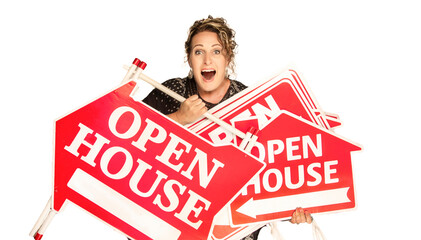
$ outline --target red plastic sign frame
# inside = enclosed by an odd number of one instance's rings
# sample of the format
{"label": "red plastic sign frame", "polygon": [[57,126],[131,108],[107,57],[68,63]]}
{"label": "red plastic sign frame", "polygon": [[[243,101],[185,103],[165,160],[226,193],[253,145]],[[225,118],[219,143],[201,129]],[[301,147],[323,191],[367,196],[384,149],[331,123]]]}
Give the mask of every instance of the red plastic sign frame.
{"label": "red plastic sign frame", "polygon": [[208,141],[193,133],[142,103],[134,101],[130,96],[136,86],[136,82],[129,82],[56,121],[53,206],[54,210],[59,211],[67,200],[72,202],[134,239],[207,239],[212,229],[213,217],[238,194],[241,188],[254,176],[263,169],[265,164],[233,145],[215,147]]}

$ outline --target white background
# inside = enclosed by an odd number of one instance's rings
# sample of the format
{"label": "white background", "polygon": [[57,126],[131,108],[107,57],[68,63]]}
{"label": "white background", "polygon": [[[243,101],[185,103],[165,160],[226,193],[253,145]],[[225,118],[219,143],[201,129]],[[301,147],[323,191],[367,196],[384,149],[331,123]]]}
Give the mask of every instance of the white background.
{"label": "white background", "polygon": [[[1,205],[1,239],[31,239],[28,235],[52,192],[53,132],[54,120],[116,87],[125,75],[122,65],[130,64],[136,56],[149,63],[145,73],[159,81],[188,74],[188,67],[184,60],[184,44],[188,28],[194,21],[211,15],[225,17],[237,33],[238,50],[237,61],[237,79],[249,85],[253,85],[279,73],[288,66],[292,66],[302,74],[323,110],[340,115],[343,125],[335,131],[340,135],[362,145],[365,151],[353,153],[353,167],[358,206],[356,210],[314,216],[328,239],[421,239],[419,227],[421,194],[420,190],[420,101],[421,59],[420,8],[416,1],[214,1],[91,1],[87,0],[59,1],[16,1],[0,2],[0,71],[1,87],[0,99]],[[123,235],[71,203],[54,218],[43,239],[111,239],[126,239]],[[282,222],[278,227],[286,239],[311,239],[311,227],[307,224],[298,226]]]}

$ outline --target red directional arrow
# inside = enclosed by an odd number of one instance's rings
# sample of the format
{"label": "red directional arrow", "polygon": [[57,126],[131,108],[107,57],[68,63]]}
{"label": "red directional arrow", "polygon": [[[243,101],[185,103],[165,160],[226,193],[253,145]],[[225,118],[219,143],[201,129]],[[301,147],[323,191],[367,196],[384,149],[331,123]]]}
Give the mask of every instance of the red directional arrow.
{"label": "red directional arrow", "polygon": [[303,207],[314,213],[347,209],[355,207],[355,203],[350,152],[361,150],[360,147],[315,124],[286,111],[281,111],[280,115],[274,119],[260,131],[258,140],[267,150],[266,155],[267,167],[243,192],[240,196],[235,199],[231,205],[232,220],[234,225],[240,225],[290,217],[297,206]]}
{"label": "red directional arrow", "polygon": [[214,215],[236,195],[244,185],[264,167],[264,163],[231,145],[216,147],[143,104],[133,100],[130,95],[137,84],[130,82],[60,119],[56,123],[53,207],[58,212],[67,200],[71,201],[134,239],[206,239],[210,232]]}

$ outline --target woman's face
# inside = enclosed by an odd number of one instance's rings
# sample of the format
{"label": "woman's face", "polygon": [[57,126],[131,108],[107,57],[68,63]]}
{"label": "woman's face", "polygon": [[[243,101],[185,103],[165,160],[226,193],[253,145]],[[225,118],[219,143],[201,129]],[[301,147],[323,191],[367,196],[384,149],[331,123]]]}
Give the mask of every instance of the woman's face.
{"label": "woman's face", "polygon": [[218,35],[213,32],[205,31],[197,34],[193,37],[191,43],[192,49],[189,56],[189,64],[193,71],[194,78],[198,88],[199,93],[201,97],[222,94],[222,98],[229,86],[229,81],[225,76],[227,65],[228,67],[229,62],[226,58],[226,54],[222,46],[218,40]]}

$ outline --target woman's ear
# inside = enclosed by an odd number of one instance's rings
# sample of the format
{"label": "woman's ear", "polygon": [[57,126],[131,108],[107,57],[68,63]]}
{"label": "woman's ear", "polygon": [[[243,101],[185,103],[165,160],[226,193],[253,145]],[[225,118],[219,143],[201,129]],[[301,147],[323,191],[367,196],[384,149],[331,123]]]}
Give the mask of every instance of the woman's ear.
{"label": "woman's ear", "polygon": [[190,68],[192,68],[191,61],[190,57],[188,55],[187,57],[187,61],[189,65]]}
{"label": "woman's ear", "polygon": [[187,61],[189,65],[190,69],[188,75],[189,78],[193,78],[193,73],[192,69],[191,60],[189,56],[187,56]]}

